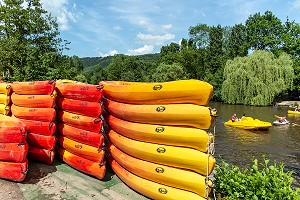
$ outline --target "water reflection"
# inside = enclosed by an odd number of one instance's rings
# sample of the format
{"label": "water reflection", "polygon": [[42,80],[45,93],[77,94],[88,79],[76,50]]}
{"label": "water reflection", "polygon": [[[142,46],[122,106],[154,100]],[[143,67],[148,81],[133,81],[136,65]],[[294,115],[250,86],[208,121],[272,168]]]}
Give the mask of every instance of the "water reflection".
{"label": "water reflection", "polygon": [[[287,115],[288,108],[284,107],[269,106],[267,107],[260,107],[236,105],[228,105],[215,102],[211,102],[209,106],[218,109],[218,117],[216,121],[215,157],[219,159],[220,157],[227,162],[243,167],[252,165],[252,160],[255,159],[262,160],[263,156],[271,160],[272,164],[275,159],[277,163],[284,163],[286,170],[293,170],[293,175],[295,179],[294,184],[296,187],[300,187],[300,115]],[[275,115],[282,116],[286,116],[290,123],[289,125],[281,126],[272,126],[268,131],[260,131],[246,130],[224,126],[224,122],[228,121],[233,113],[236,113],[240,118],[245,112],[248,116],[273,123],[276,119]],[[293,126],[292,123],[299,124],[299,126]]]}

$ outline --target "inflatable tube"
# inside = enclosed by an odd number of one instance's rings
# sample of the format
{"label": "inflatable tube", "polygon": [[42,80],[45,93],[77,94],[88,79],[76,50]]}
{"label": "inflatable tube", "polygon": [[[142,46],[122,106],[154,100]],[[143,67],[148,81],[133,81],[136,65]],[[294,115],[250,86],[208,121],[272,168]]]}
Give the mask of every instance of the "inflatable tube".
{"label": "inflatable tube", "polygon": [[72,140],[66,137],[59,135],[58,137],[58,141],[59,145],[70,152],[79,156],[86,159],[99,163],[104,162],[104,153],[105,153],[103,148],[97,148],[78,142]]}
{"label": "inflatable tube", "polygon": [[104,99],[104,103],[105,107],[110,114],[121,119],[133,122],[143,123],[164,125],[181,126],[186,126],[198,128],[203,129],[209,129],[214,120],[215,115],[216,117],[216,112],[211,109],[207,107],[191,104],[173,104],[151,105],[138,105],[121,103],[113,101],[108,99]]}
{"label": "inflatable tube", "polygon": [[55,153],[55,151],[54,150],[50,150],[38,148],[31,146],[29,148],[28,154],[28,158],[30,158],[41,162],[45,164],[51,165],[54,159]]}
{"label": "inflatable tube", "polygon": [[209,103],[213,90],[213,86],[206,82],[201,81],[197,80],[179,80],[175,81],[156,83],[135,82],[115,81],[101,81],[99,84],[104,86],[103,91],[105,97],[112,100],[125,103],[138,104],[165,104],[182,103],[202,105],[206,105]]}
{"label": "inflatable tube", "polygon": [[0,104],[9,105],[11,101],[11,96],[5,95],[7,94],[1,94],[0,92]]}
{"label": "inflatable tube", "polygon": [[102,134],[85,130],[76,128],[66,124],[60,123],[58,123],[58,132],[62,135],[75,141],[98,148],[103,147],[104,145],[104,138]]}
{"label": "inflatable tube", "polygon": [[11,106],[9,106],[4,104],[0,104],[0,114],[5,115],[9,115],[11,111]]}
{"label": "inflatable tube", "polygon": [[55,95],[22,95],[14,93],[13,93],[11,97],[12,103],[18,106],[34,108],[50,108],[54,107],[55,103]]}
{"label": "inflatable tube", "polygon": [[58,81],[56,85],[57,91],[59,96],[66,98],[79,100],[95,102],[100,102],[102,98],[102,89],[103,87],[98,85],[94,85],[81,83],[68,83],[60,82]]}
{"label": "inflatable tube", "polygon": [[46,122],[31,120],[19,119],[14,116],[12,117],[19,120],[24,124],[25,124],[28,131],[28,132],[37,134],[47,136],[53,136],[56,130],[56,126],[55,122],[51,121],[52,122]]}
{"label": "inflatable tube", "polygon": [[1,179],[5,179],[17,182],[21,182],[25,179],[28,169],[28,161],[26,158],[25,161],[21,163],[7,162],[0,161],[0,177]]}
{"label": "inflatable tube", "polygon": [[12,114],[18,118],[28,120],[42,121],[46,122],[50,122],[54,121],[56,114],[56,112],[54,108],[33,108],[21,107],[14,105],[12,105],[11,110],[12,110]]}
{"label": "inflatable tube", "polygon": [[102,105],[101,104],[97,102],[93,102],[78,100],[71,99],[65,98],[57,97],[56,102],[57,102],[57,106],[62,110],[82,115],[98,118],[101,116],[103,109]]}
{"label": "inflatable tube", "polygon": [[46,136],[32,133],[28,133],[27,136],[27,143],[31,146],[38,148],[50,150],[53,150],[55,146],[56,142],[56,138],[53,136]]}
{"label": "inflatable tube", "polygon": [[7,83],[3,82],[1,83],[0,84],[0,94],[3,94],[9,96],[12,92],[12,88],[10,83]]}
{"label": "inflatable tube", "polygon": [[58,153],[61,159],[66,163],[72,167],[82,172],[95,177],[101,180],[102,179],[104,178],[106,171],[106,166],[104,162],[103,163],[95,162],[89,160],[81,157],[70,152],[60,147],[58,147]]}
{"label": "inflatable tube", "polygon": [[52,94],[55,88],[55,81],[53,80],[49,80],[47,81],[41,81],[23,82],[13,82],[12,85],[13,91],[18,94],[27,95],[48,95]]}
{"label": "inflatable tube", "polygon": [[[194,172],[188,170],[184,170],[172,167],[157,164],[138,159],[128,155],[118,149],[112,144],[108,144],[107,148],[109,152],[112,156],[123,168],[136,175],[142,178],[175,188],[186,190],[193,192],[203,197],[207,197],[210,192],[210,188],[206,184],[206,177]],[[213,183],[208,181],[211,187]]]}
{"label": "inflatable tube", "polygon": [[122,135],[131,139],[145,142],[175,146],[179,146],[193,148],[203,152],[207,152],[208,148],[208,143],[213,143],[213,138],[212,134],[206,132],[206,131],[196,128],[181,127],[144,124],[125,121],[115,117],[111,115],[105,115],[105,121],[111,129]]}
{"label": "inflatable tube", "polygon": [[0,143],[24,143],[26,142],[26,138],[27,132],[26,126],[19,121],[15,120],[7,121],[2,121],[1,119],[0,124]]}
{"label": "inflatable tube", "polygon": [[151,181],[142,178],[133,174],[122,167],[114,160],[113,159],[109,159],[109,161],[110,165],[119,178],[129,186],[138,192],[152,199],[178,199],[199,200],[206,200],[206,199],[194,193],[179,189],[167,186]]}
{"label": "inflatable tube", "polygon": [[96,118],[80,115],[68,112],[67,111],[57,110],[57,115],[58,119],[62,122],[70,125],[76,128],[99,133],[101,131],[103,122],[102,121],[100,118]]}
{"label": "inflatable tube", "polygon": [[28,146],[25,142],[25,144],[13,143],[0,143],[0,161],[8,162],[12,162],[21,163],[25,162],[27,156],[28,150]]}
{"label": "inflatable tube", "polygon": [[134,157],[147,161],[155,163],[184,169],[191,170],[203,175],[210,174],[214,167],[216,162],[215,158],[211,155],[204,153],[194,149],[179,147],[163,145],[149,143],[137,141],[127,138],[119,134],[112,130],[110,130],[107,134],[112,144],[125,153]]}

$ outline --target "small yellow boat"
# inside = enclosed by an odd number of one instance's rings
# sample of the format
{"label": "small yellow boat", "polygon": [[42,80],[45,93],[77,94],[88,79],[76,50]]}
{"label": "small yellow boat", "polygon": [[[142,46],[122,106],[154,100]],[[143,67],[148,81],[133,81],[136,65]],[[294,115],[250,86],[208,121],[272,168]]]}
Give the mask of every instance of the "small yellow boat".
{"label": "small yellow boat", "polygon": [[269,122],[265,122],[257,119],[253,119],[252,117],[244,117],[240,119],[240,121],[231,122],[233,121],[231,120],[230,120],[224,123],[224,125],[230,126],[243,129],[250,130],[267,130],[273,125]]}
{"label": "small yellow boat", "polygon": [[288,114],[299,115],[300,115],[300,112],[298,111],[296,111],[288,110]]}

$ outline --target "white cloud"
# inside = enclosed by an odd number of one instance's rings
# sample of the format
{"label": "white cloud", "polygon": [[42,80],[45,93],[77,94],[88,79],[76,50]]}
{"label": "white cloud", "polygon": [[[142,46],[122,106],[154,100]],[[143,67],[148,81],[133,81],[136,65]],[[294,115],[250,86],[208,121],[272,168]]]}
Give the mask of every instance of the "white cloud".
{"label": "white cloud", "polygon": [[300,0],[294,0],[292,4],[293,8],[298,9],[300,8]]}
{"label": "white cloud", "polygon": [[55,17],[57,18],[57,21],[59,25],[59,29],[62,30],[68,30],[70,27],[69,23],[71,22],[69,21],[76,22],[79,14],[76,10],[76,4],[73,4],[71,8],[68,8],[68,1],[70,0],[41,0],[41,2],[43,6],[43,8],[49,12]]}
{"label": "white cloud", "polygon": [[[115,16],[118,16],[118,19],[122,20],[126,22],[139,27],[140,28],[142,28],[151,33],[160,33],[162,28],[160,24],[157,24],[157,19],[161,13],[162,9],[161,8],[160,2],[156,1],[143,1],[143,4],[139,1],[135,0],[113,0],[115,1],[110,1],[109,10],[115,13]],[[161,19],[158,20],[161,21]]]}
{"label": "white cloud", "polygon": [[165,30],[171,29],[172,28],[172,24],[164,24],[166,25],[162,25],[161,28]]}
{"label": "white cloud", "polygon": [[232,16],[236,16],[234,22],[237,23],[243,23],[247,20],[249,16],[261,11],[266,12],[264,11],[269,9],[263,9],[266,5],[270,4],[270,0],[251,0],[253,1],[245,0],[218,0],[220,1],[216,1],[217,7],[218,7],[224,11],[220,12],[220,14],[225,18],[231,18]]}
{"label": "white cloud", "polygon": [[128,50],[126,54],[129,55],[140,55],[152,53],[154,48],[152,45],[144,45],[143,47],[135,49],[132,49]]}
{"label": "white cloud", "polygon": [[118,31],[123,29],[119,26],[113,26],[113,29]]}
{"label": "white cloud", "polygon": [[100,57],[103,57],[112,56],[116,54],[118,54],[117,50],[112,50],[110,51],[105,54],[104,54],[100,52]]}
{"label": "white cloud", "polygon": [[137,36],[137,40],[141,42],[141,43],[155,45],[155,46],[158,45],[163,45],[164,43],[165,42],[171,40],[175,38],[175,35],[172,34],[158,35],[145,34],[139,33]]}

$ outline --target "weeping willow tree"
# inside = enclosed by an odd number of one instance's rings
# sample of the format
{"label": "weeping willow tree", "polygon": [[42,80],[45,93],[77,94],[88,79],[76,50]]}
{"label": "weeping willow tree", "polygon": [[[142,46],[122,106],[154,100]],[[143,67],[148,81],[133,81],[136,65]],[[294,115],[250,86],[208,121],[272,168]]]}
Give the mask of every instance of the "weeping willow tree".
{"label": "weeping willow tree", "polygon": [[230,104],[238,104],[262,106],[270,105],[277,94],[284,90],[292,88],[293,84],[294,71],[292,65],[292,60],[288,54],[284,53],[277,58],[271,52],[258,50],[246,57],[237,57],[233,60],[227,61],[224,71],[224,78],[225,80],[222,85],[222,90],[221,92],[223,101]]}

